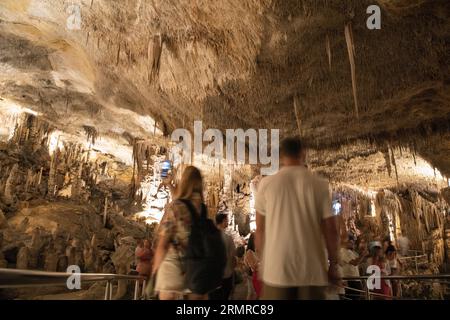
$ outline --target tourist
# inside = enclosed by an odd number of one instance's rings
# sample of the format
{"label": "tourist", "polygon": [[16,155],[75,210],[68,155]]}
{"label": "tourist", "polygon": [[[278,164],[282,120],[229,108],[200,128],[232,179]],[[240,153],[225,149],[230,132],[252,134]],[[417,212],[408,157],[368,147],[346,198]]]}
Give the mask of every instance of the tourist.
{"label": "tourist", "polygon": [[137,265],[138,265],[140,261],[139,262],[139,258],[138,258],[136,253],[142,248],[143,248],[143,239],[137,239],[136,242],[135,256],[134,269],[137,269]]}
{"label": "tourist", "polygon": [[[203,195],[203,180],[200,171],[193,166],[189,166],[184,171],[180,182],[177,186],[174,193],[174,199],[166,208],[164,218],[158,230],[158,238],[153,265],[152,274],[156,276],[155,292],[158,294],[160,300],[169,300],[182,299],[186,293],[185,280],[182,261],[186,251],[190,234],[191,216],[189,209],[181,200],[189,200],[199,213],[204,202]],[[207,300],[209,295],[189,293],[187,299],[194,300]]]}
{"label": "tourist", "polygon": [[151,273],[152,261],[152,255],[153,257],[150,241],[146,239],[144,241],[140,240],[137,247],[135,251],[136,263],[136,270],[139,274],[140,275],[147,278],[149,277]]}
{"label": "tourist", "polygon": [[360,255],[364,252],[367,252],[368,254],[368,249],[366,240],[362,237],[357,238],[357,239],[355,243],[356,252]]}
{"label": "tourist", "polygon": [[367,266],[367,260],[369,256],[370,258],[370,253],[368,249],[368,245],[366,239],[361,236],[359,237],[358,237],[355,243],[355,245],[356,249],[355,249],[359,256],[364,256],[364,258],[362,258],[362,260],[359,265],[359,270],[360,274],[366,274]]}
{"label": "tourist", "polygon": [[227,262],[223,278],[221,287],[217,289],[209,294],[209,300],[229,300],[234,286],[234,270],[236,266],[236,248],[232,237],[225,232],[228,227],[229,223],[228,214],[219,213],[216,217],[216,224],[219,230],[221,230],[223,240],[225,244],[227,255]]}
{"label": "tourist", "polygon": [[[384,257],[384,253],[382,248],[382,244],[378,241],[375,241],[370,244],[370,256],[367,261],[367,266],[377,266],[380,270],[382,276],[390,276],[390,270],[389,265]],[[380,288],[373,289],[374,294],[374,299],[384,300],[388,300],[392,298],[392,293],[391,284],[389,280],[385,279],[380,279]]]}
{"label": "tourist", "polygon": [[392,245],[392,241],[391,241],[389,236],[387,237],[385,237],[382,243],[382,251],[383,253],[386,252],[387,248],[391,245]]}
{"label": "tourist", "polygon": [[247,300],[252,300],[261,298],[262,285],[258,275],[259,260],[256,254],[256,249],[254,240],[255,238],[255,234],[253,231],[250,236],[248,241],[247,248],[244,258],[245,263],[248,268],[247,289],[248,287],[247,294]]}
{"label": "tourist", "polygon": [[[390,268],[390,271],[391,275],[400,275],[401,263],[397,256],[397,251],[394,245],[389,245],[385,253],[386,258]],[[400,297],[401,295],[401,289],[400,284],[398,280],[391,280],[392,288],[392,293],[394,297]]]}
{"label": "tourist", "polygon": [[[353,235],[349,235],[348,240],[343,242],[341,247],[340,254],[343,277],[360,277],[359,266],[365,258],[369,255],[367,249],[360,254],[355,251],[355,238]],[[359,300],[361,296],[362,284],[360,280],[347,280],[346,283],[345,295],[346,299]]]}
{"label": "tourist", "polygon": [[277,174],[263,178],[260,183],[255,203],[256,214],[256,247],[258,256],[262,256],[261,271],[261,276],[263,283],[262,299],[274,300],[319,299],[326,299],[328,284],[340,285],[338,260],[339,252],[339,233],[337,219],[333,214],[330,188],[327,181],[318,177],[308,170],[305,165],[306,151],[299,138],[289,138],[281,141],[280,152],[281,162],[283,166]]}
{"label": "tourist", "polygon": [[397,242],[399,250],[398,254],[399,253],[402,256],[406,256],[408,255],[409,247],[409,239],[405,236],[402,235],[397,238]]}

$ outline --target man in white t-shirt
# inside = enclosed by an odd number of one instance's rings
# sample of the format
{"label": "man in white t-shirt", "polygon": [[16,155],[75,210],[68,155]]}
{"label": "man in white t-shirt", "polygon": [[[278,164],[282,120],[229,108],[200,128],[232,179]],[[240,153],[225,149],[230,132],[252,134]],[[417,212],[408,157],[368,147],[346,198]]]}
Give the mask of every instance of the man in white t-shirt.
{"label": "man in white t-shirt", "polygon": [[[342,243],[342,246],[340,250],[340,255],[342,270],[343,277],[360,277],[359,266],[363,260],[367,258],[369,254],[367,250],[364,250],[360,256],[355,250],[355,243],[356,239],[353,235],[349,235],[348,239]],[[345,296],[350,299],[360,299],[361,295],[360,291],[363,290],[362,284],[360,280],[348,280],[346,286],[350,289],[345,289]]]}
{"label": "man in white t-shirt", "polygon": [[256,246],[258,254],[263,257],[261,263],[263,287],[263,299],[276,300],[305,299],[326,299],[326,289],[330,282],[337,285],[340,281],[338,271],[339,237],[337,219],[332,212],[331,195],[329,185],[327,181],[318,177],[308,170],[305,165],[306,152],[298,138],[289,138],[282,141],[280,149],[282,168],[277,174],[263,178],[259,185],[255,203],[257,214]]}

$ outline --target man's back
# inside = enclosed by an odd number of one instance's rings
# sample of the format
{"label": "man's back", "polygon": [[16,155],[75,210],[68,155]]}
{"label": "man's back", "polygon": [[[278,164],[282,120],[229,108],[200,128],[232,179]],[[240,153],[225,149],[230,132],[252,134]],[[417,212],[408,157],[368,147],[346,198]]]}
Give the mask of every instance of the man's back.
{"label": "man's back", "polygon": [[233,274],[234,268],[235,250],[236,250],[233,239],[229,234],[225,233],[225,231],[222,231],[222,237],[225,244],[227,259],[226,267],[224,273],[224,278],[228,278],[232,276]]}
{"label": "man's back", "polygon": [[282,168],[276,175],[264,178],[261,182],[255,204],[256,210],[265,217],[265,235],[264,252],[262,268],[262,278],[265,283],[277,286],[324,286],[328,284],[326,265],[326,255],[325,244],[321,230],[322,219],[332,216],[331,205],[331,199],[328,182],[317,177],[305,168],[301,166],[290,166]]}

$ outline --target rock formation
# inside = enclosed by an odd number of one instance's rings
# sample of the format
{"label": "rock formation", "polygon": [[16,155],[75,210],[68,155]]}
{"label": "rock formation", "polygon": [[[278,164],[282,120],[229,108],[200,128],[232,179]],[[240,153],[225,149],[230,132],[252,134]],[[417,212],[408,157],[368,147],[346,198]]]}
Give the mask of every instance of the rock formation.
{"label": "rock formation", "polygon": [[[448,51],[448,0],[359,0],[230,0],[226,1],[110,0],[70,1],[82,14],[82,22],[69,14],[66,2],[57,0],[36,1],[2,0],[0,7],[0,267],[64,272],[71,265],[77,265],[85,272],[128,273],[134,260],[134,249],[137,239],[152,238],[168,203],[172,198],[170,188],[162,185],[160,165],[165,159],[173,160],[173,177],[178,181],[185,166],[194,165],[201,169],[205,182],[205,198],[210,218],[220,211],[230,215],[230,232],[239,244],[255,226],[254,198],[262,164],[241,163],[213,158],[190,150],[190,163],[176,163],[171,152],[175,147],[170,135],[180,127],[194,134],[194,121],[202,121],[202,130],[217,129],[225,136],[227,129],[278,129],[281,138],[299,134],[308,149],[308,168],[330,180],[335,199],[341,207],[342,234],[350,232],[369,240],[389,236],[394,240],[408,238],[410,250],[419,250],[424,260],[421,268],[411,267],[406,272],[448,272],[450,253],[450,186],[450,111]],[[377,4],[382,10],[382,30],[367,30],[367,6]],[[439,297],[432,287],[413,284],[406,291],[428,297]],[[120,281],[114,298],[121,299],[130,291],[127,281]],[[102,290],[94,286],[79,296],[88,296]],[[254,147],[248,138],[243,145],[246,152]]]}

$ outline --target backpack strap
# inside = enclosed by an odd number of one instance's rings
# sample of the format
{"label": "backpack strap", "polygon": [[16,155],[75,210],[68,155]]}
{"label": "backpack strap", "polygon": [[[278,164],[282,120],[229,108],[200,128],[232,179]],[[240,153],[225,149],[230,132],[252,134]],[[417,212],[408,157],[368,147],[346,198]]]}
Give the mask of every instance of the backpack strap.
{"label": "backpack strap", "polygon": [[[198,214],[197,211],[191,201],[186,199],[177,199],[180,201],[185,204],[185,205],[188,209],[191,215],[192,222],[195,222],[199,220]],[[200,219],[206,219],[207,217],[207,211],[206,207],[202,202],[201,206]]]}

